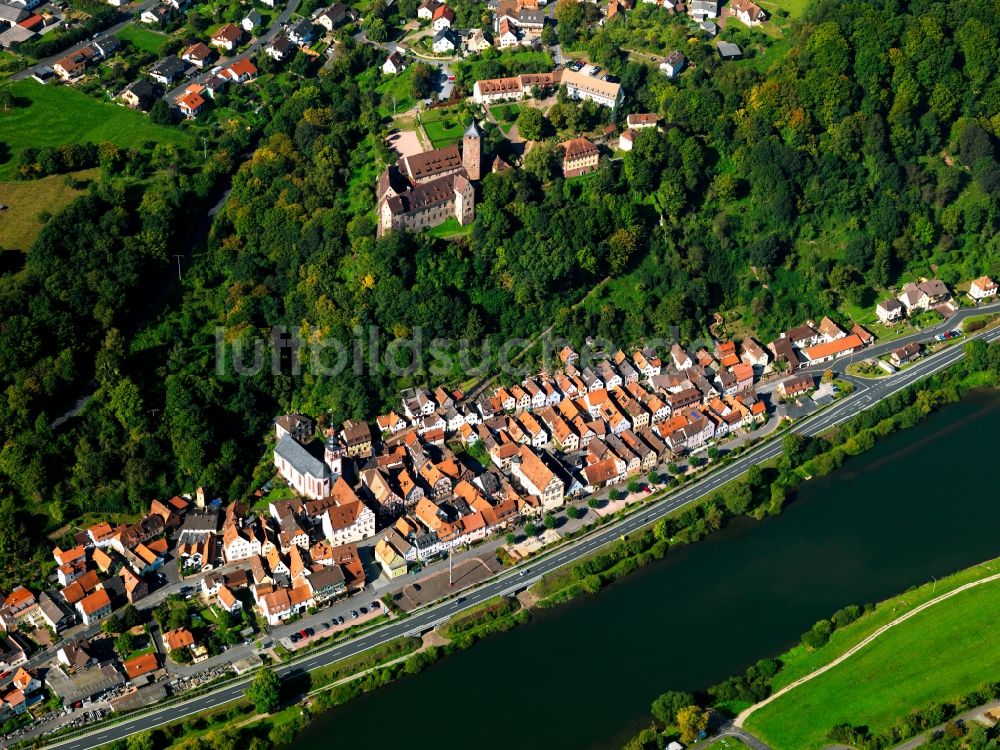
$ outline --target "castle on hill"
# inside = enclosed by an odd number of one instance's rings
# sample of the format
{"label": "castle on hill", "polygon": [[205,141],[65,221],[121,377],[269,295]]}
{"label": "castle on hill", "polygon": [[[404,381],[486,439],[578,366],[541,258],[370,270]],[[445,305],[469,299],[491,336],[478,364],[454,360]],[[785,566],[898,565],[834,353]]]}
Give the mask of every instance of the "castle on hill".
{"label": "castle on hill", "polygon": [[379,177],[377,189],[378,217],[378,237],[393,230],[419,231],[435,227],[454,216],[461,225],[473,222],[475,213],[475,194],[472,182],[481,178],[482,142],[481,136],[474,121],[463,134],[461,150],[455,145],[400,158],[396,165],[388,167]]}

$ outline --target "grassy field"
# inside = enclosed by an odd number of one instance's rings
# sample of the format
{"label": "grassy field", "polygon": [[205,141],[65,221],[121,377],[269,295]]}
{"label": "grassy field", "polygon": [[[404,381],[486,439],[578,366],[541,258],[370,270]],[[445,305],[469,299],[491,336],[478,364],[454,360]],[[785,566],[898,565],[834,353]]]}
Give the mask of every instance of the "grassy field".
{"label": "grassy field", "polygon": [[505,135],[509,134],[511,128],[515,122],[521,110],[518,104],[511,103],[494,106],[490,108],[490,112],[497,121],[502,131]]}
{"label": "grassy field", "polygon": [[76,142],[113,142],[124,147],[140,147],[144,142],[170,143],[186,146],[192,143],[191,137],[177,128],[154,125],[141,113],[109,103],[98,101],[68,87],[51,84],[44,86],[29,79],[9,84],[17,99],[29,102],[28,106],[20,106],[7,112],[0,111],[0,141],[5,142],[11,150],[11,158],[0,166],[0,181],[10,180],[14,175],[20,152],[30,146],[55,146]]}
{"label": "grassy field", "polygon": [[62,209],[83,192],[68,186],[68,177],[78,180],[95,179],[100,175],[97,168],[64,175],[54,175],[38,180],[0,183],[0,202],[9,207],[0,213],[0,244],[4,249],[24,251],[28,249],[40,231],[43,225],[39,218],[40,212],[54,213]]}
{"label": "grassy field", "polygon": [[738,739],[734,737],[724,737],[714,742],[704,750],[737,750],[740,748],[744,748],[747,746]]}
{"label": "grassy field", "polygon": [[444,222],[436,227],[427,230],[427,234],[436,237],[445,239],[470,233],[472,230],[472,224],[463,225],[459,224],[456,218],[453,215]]}
{"label": "grassy field", "polygon": [[128,42],[138,49],[158,55],[169,38],[168,36],[160,32],[133,24],[128,24],[115,35],[123,41]]}
{"label": "grassy field", "polygon": [[787,12],[790,18],[799,18],[804,14],[809,4],[809,0],[760,0],[759,5],[767,11],[773,17],[779,9]]}
{"label": "grassy field", "polygon": [[397,75],[384,76],[375,89],[380,96],[380,104],[379,111],[384,116],[393,116],[394,99],[395,101],[395,113],[402,113],[411,109],[416,102],[411,93],[413,73],[412,67]]}
{"label": "grassy field", "polygon": [[[745,726],[777,750],[824,746],[827,732],[839,722],[868,726],[874,734],[891,726],[898,718],[929,703],[951,700],[996,677],[1000,669],[1000,649],[994,645],[993,633],[1000,610],[1000,582],[992,582],[961,593],[926,610],[890,630],[838,666],[795,689],[751,715]],[[961,584],[996,572],[998,565],[994,562],[959,573],[934,585],[927,585],[879,605],[874,613],[835,633],[829,645],[811,653],[800,647],[781,658],[786,665],[775,682],[778,688],[832,660],[873,631],[921,603]]]}
{"label": "grassy field", "polygon": [[451,109],[428,110],[421,115],[421,122],[428,137],[431,141],[434,148],[440,148],[460,142],[465,129],[468,125],[467,117],[464,113]]}
{"label": "grassy field", "polygon": [[0,79],[5,78],[20,68],[20,63],[17,56],[7,51],[0,51]]}

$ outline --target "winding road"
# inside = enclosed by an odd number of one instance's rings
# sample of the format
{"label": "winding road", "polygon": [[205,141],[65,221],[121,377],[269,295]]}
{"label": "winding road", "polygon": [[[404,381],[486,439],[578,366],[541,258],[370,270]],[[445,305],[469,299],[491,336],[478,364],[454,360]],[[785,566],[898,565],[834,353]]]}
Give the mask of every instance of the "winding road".
{"label": "winding road", "polygon": [[[466,609],[474,607],[495,596],[511,594],[535,583],[544,576],[658,520],[679,509],[709,495],[721,486],[745,473],[750,467],[779,456],[782,451],[781,440],[772,439],[643,509],[620,521],[601,528],[524,565],[501,573],[495,578],[464,593],[463,597],[431,605],[402,620],[395,620],[353,640],[309,655],[294,663],[277,667],[278,676],[288,678],[322,668],[404,635],[423,633]],[[808,436],[814,436],[846,421],[868,408],[917,382],[953,365],[963,357],[963,347],[955,344],[891,376],[875,380],[851,378],[857,390],[823,410],[796,423],[790,430]],[[111,726],[94,728],[92,732],[52,743],[48,746],[77,750],[103,745],[228,703],[241,698],[251,678],[245,677],[199,697],[151,711]],[[922,340],[932,339],[934,334],[954,328],[964,318],[1000,308],[998,303],[977,308],[964,308],[939,326],[913,335]],[[865,357],[885,354],[913,336],[870,347],[865,352]],[[970,337],[992,342],[1000,340],[1000,327]],[[847,365],[845,357],[841,362],[828,363],[817,369],[830,369]]]}

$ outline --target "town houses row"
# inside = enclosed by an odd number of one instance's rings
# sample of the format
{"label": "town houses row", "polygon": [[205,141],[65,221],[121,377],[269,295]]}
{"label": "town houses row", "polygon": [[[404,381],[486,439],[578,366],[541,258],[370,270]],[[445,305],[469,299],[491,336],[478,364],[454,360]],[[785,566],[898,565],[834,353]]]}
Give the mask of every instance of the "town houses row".
{"label": "town houses row", "polygon": [[[290,553],[294,543],[303,559],[295,568],[308,580],[314,544],[353,544],[383,529],[391,529],[380,542],[379,560],[389,577],[397,572],[386,560],[402,563],[434,557],[456,546],[471,544],[506,529],[513,520],[562,508],[568,497],[581,496],[650,471],[662,463],[736,432],[754,428],[768,419],[767,401],[756,393],[755,382],[772,367],[773,353],[750,337],[741,343],[721,341],[692,353],[676,343],[661,358],[657,351],[639,349],[630,354],[620,351],[592,365],[580,366],[578,354],[568,347],[561,351],[559,372],[542,372],[472,401],[442,387],[406,389],[398,409],[377,417],[374,432],[367,423],[347,421],[340,430],[328,425],[317,440],[312,420],[300,414],[287,414],[276,421],[275,467],[301,499],[271,506],[280,539],[272,554]],[[836,354],[822,347],[853,336],[865,345],[874,338],[858,326],[849,334],[826,318],[805,341],[794,330],[781,339],[810,362],[825,361]],[[225,552],[227,561],[249,555],[265,557],[261,530],[254,541],[249,532]],[[815,386],[811,376],[796,375],[778,384],[778,396],[792,398]]]}

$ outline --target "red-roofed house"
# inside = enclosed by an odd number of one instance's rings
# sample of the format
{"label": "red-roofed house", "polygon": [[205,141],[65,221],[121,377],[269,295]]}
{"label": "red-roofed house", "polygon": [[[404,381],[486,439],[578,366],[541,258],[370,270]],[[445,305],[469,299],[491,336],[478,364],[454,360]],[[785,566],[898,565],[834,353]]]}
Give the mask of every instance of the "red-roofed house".
{"label": "red-roofed house", "polygon": [[223,26],[212,36],[211,41],[212,46],[229,51],[235,49],[243,39],[244,33],[242,29],[234,24],[229,23]]}
{"label": "red-roofed house", "polygon": [[245,83],[254,79],[259,71],[249,59],[244,58],[236,61],[222,71],[223,75],[238,83]]}
{"label": "red-roofed house", "polygon": [[196,91],[189,91],[176,98],[177,105],[181,112],[188,118],[194,118],[202,111],[206,103],[200,94]]}

